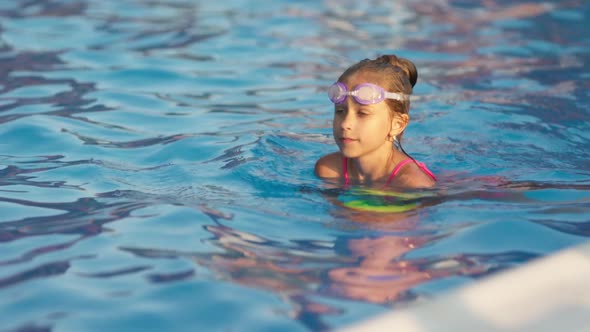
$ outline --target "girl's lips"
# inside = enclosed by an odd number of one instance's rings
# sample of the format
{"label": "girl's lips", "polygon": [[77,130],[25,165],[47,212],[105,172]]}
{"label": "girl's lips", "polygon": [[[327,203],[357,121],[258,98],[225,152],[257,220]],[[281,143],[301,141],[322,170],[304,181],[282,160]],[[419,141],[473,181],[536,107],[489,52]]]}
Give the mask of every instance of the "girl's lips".
{"label": "girl's lips", "polygon": [[341,140],[340,141],[346,144],[347,143],[351,143],[356,141],[355,139],[343,137],[339,139]]}

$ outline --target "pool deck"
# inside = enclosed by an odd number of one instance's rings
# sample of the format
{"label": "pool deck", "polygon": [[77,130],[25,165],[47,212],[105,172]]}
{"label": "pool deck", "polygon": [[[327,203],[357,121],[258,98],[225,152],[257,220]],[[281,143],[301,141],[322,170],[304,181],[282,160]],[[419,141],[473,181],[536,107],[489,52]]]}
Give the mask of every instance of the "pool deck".
{"label": "pool deck", "polygon": [[590,242],[564,250],[534,261],[518,268],[500,273],[436,298],[429,302],[418,304],[373,318],[344,328],[339,332],[362,332],[385,331],[414,332],[465,332],[469,331],[488,332],[528,331],[543,332],[590,332]]}

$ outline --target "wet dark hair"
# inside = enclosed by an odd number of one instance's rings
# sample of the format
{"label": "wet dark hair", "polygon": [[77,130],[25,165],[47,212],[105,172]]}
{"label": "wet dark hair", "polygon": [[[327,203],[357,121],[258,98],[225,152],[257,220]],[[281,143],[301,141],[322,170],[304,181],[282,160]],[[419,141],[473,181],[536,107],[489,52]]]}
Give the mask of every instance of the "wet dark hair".
{"label": "wet dark hair", "polygon": [[[365,59],[351,66],[343,72],[337,81],[342,81],[360,70],[378,73],[382,76],[378,85],[390,92],[405,93],[403,94],[411,95],[418,78],[418,73],[416,67],[410,60],[392,55],[382,55],[373,60],[369,59]],[[384,101],[389,107],[392,117],[395,112],[404,114],[408,114],[410,109],[410,100],[401,101],[390,99]],[[401,140],[403,133],[399,133],[399,138],[396,145],[401,151],[413,159],[408,153],[406,153],[401,145]]]}

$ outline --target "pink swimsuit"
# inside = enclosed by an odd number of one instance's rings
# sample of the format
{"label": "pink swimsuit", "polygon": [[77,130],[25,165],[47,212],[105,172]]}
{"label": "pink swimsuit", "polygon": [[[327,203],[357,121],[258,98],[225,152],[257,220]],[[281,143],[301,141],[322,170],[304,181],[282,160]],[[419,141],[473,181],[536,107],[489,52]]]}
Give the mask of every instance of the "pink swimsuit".
{"label": "pink swimsuit", "polygon": [[[415,162],[420,169],[428,175],[434,180],[437,180],[436,176],[426,167],[424,163],[418,162],[410,158],[407,158],[396,165],[396,166],[390,175],[384,187],[388,187],[393,179],[399,172],[402,167],[407,164],[411,162]],[[348,164],[348,159],[343,157],[343,162],[342,166],[344,179],[345,181],[345,185],[349,185]]]}

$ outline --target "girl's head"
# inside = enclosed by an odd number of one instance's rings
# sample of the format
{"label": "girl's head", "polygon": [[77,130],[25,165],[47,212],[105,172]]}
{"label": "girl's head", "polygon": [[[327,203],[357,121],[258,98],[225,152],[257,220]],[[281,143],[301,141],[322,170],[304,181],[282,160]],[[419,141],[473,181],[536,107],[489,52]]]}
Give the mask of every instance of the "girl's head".
{"label": "girl's head", "polygon": [[408,60],[391,55],[385,55],[373,60],[365,59],[345,70],[338,80],[330,89],[330,97],[335,104],[334,125],[334,136],[342,152],[348,157],[359,156],[377,148],[390,149],[385,143],[396,140],[400,144],[402,135],[409,121],[409,109],[410,105],[409,96],[417,79],[417,70],[413,63]]}

